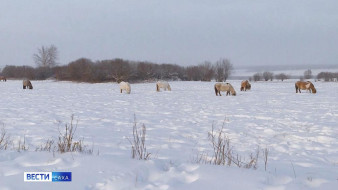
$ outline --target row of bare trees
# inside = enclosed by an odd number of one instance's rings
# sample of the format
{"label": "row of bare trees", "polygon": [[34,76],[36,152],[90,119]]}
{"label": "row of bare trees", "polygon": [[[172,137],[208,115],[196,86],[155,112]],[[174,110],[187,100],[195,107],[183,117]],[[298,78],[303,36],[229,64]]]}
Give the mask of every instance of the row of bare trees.
{"label": "row of bare trees", "polygon": [[286,74],[282,73],[281,73],[277,75],[275,75],[271,72],[265,71],[267,72],[259,73],[255,73],[251,79],[251,77],[249,78],[250,80],[259,81],[263,80],[268,81],[270,80],[271,81],[275,78],[279,80],[283,80],[282,81],[289,78]]}
{"label": "row of bare trees", "polygon": [[317,79],[324,79],[324,81],[337,81],[338,79],[338,72],[332,73],[334,72],[321,72],[317,75]]}
{"label": "row of bare trees", "polygon": [[210,81],[215,78],[218,81],[226,81],[231,74],[233,67],[228,59],[221,59],[213,64],[207,61],[196,66],[183,67],[175,64],[157,64],[149,62],[139,62],[120,59],[105,60],[93,62],[91,59],[81,58],[72,62],[65,66],[58,66],[58,49],[54,44],[49,46],[43,46],[38,49],[37,53],[33,55],[33,59],[38,68],[34,68],[29,66],[6,66],[3,70],[1,74],[9,78],[20,78],[37,79],[41,80],[49,78],[55,78],[59,80],[82,81],[86,82],[125,81],[139,81],[165,79],[166,80],[179,80],[202,81]]}
{"label": "row of bare trees", "polygon": [[218,81],[226,81],[231,74],[233,67],[229,60],[225,59],[221,59],[215,63],[205,62],[196,66],[191,66],[185,67],[173,64],[157,64],[149,62],[140,62],[117,59],[105,60],[93,62],[91,59],[81,58],[63,66],[55,66],[53,64],[43,63],[45,64],[39,62],[39,67],[36,68],[28,66],[7,66],[3,69],[1,74],[9,78],[24,78],[40,80],[51,78],[55,78],[58,80],[63,80],[83,82],[101,82],[114,81],[118,82],[123,81],[142,81],[163,79],[164,80],[178,80],[201,81],[210,81],[215,78]]}
{"label": "row of bare trees", "polygon": [[[251,77],[248,79],[256,81],[260,81],[264,80],[267,81],[275,79],[280,80],[282,81],[290,78],[290,76],[289,76],[284,73],[282,73],[275,75],[271,72],[266,72],[268,71],[261,73],[256,73]],[[317,74],[316,78],[319,80],[323,79],[325,81],[337,81],[338,79],[338,72],[335,73],[331,72],[321,72]],[[312,71],[309,69],[305,71],[303,76],[300,76],[300,80],[307,80],[315,77],[312,75]]]}

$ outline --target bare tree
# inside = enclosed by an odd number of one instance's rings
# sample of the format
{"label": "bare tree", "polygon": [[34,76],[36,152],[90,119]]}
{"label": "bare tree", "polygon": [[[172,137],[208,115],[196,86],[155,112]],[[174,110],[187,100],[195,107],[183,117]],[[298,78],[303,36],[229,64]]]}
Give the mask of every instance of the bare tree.
{"label": "bare tree", "polygon": [[321,72],[317,75],[317,79],[324,79],[324,81],[333,81],[338,79],[338,72],[335,73],[331,72]]}
{"label": "bare tree", "polygon": [[221,82],[226,81],[231,74],[233,69],[233,66],[228,59],[220,59],[220,60],[216,62],[215,69],[215,73],[216,81]]}
{"label": "bare tree", "polygon": [[260,73],[255,73],[253,76],[253,80],[256,81],[260,81],[262,78],[262,74]]}
{"label": "bare tree", "polygon": [[281,73],[275,76],[275,78],[279,80],[284,81],[284,80],[289,78],[285,73]]}
{"label": "bare tree", "polygon": [[263,73],[263,77],[265,81],[271,80],[272,82],[273,78],[273,73],[271,72],[267,72],[267,71]]}
{"label": "bare tree", "polygon": [[198,66],[199,70],[200,73],[202,78],[200,79],[203,81],[211,81],[211,80],[214,76],[214,69],[211,63],[207,61],[205,61],[205,62],[201,64]]}
{"label": "bare tree", "polygon": [[58,54],[58,50],[57,50],[56,46],[52,45],[48,47],[42,46],[42,47],[38,49],[38,53],[33,55],[34,62],[40,67],[53,67],[57,65]]}
{"label": "bare tree", "polygon": [[309,69],[305,71],[304,74],[304,79],[310,79],[314,76],[312,76],[312,71]]}

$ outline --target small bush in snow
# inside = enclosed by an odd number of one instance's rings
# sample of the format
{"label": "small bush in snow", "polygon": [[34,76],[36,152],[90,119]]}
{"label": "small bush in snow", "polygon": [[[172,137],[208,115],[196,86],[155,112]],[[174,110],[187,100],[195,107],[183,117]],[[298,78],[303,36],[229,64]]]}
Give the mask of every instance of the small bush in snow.
{"label": "small bush in snow", "polygon": [[[257,165],[259,156],[260,155],[259,148],[253,153],[250,154],[249,159],[246,159],[239,154],[235,154],[232,146],[230,138],[227,136],[223,130],[224,128],[224,122],[222,128],[217,131],[214,130],[214,125],[212,125],[212,130],[208,134],[208,139],[211,144],[212,148],[212,154],[213,155],[209,156],[205,153],[199,154],[195,160],[195,162],[200,163],[216,165],[225,165],[229,166],[234,165],[241,168],[250,168],[257,169]],[[266,171],[268,156],[268,149],[264,149],[263,152],[265,168]]]}
{"label": "small bush in snow", "polygon": [[7,136],[7,132],[4,127],[2,129],[1,127],[0,138],[0,150],[6,150],[10,144],[11,142],[9,136],[8,134]]}
{"label": "small bush in snow", "polygon": [[90,153],[91,155],[92,151],[93,150],[88,150],[86,145],[83,144],[83,140],[74,141],[74,135],[76,131],[77,127],[77,124],[73,125],[74,117],[72,114],[70,124],[66,124],[65,127],[65,128],[62,132],[59,128],[59,135],[56,150],[61,153],[69,152],[73,152]]}
{"label": "small bush in snow", "polygon": [[132,140],[128,139],[132,147],[131,146],[132,150],[131,152],[133,160],[134,159],[145,160],[149,160],[150,158],[151,153],[147,152],[146,144],[146,127],[143,123],[141,127],[138,127],[137,125],[136,118],[134,118],[133,133],[133,138]]}
{"label": "small bush in snow", "polygon": [[46,151],[50,152],[52,149],[54,144],[54,140],[48,139],[47,140],[44,144],[43,144],[36,148],[36,151]]}

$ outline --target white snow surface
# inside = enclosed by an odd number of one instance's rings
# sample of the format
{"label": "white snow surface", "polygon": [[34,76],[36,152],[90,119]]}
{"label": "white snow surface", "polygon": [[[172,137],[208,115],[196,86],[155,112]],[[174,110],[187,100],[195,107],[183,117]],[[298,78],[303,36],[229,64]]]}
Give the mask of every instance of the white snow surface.
{"label": "white snow surface", "polygon": [[[97,190],[120,189],[202,189],[262,189],[267,190],[298,189],[338,189],[338,83],[314,82],[318,94],[304,92],[296,94],[293,80],[281,82],[252,82],[252,90],[245,92],[239,91],[241,81],[229,81],[236,89],[238,96],[216,96],[213,88],[214,82],[170,82],[173,91],[156,92],[155,83],[131,84],[131,94],[120,93],[118,83],[101,83],[97,84],[45,81],[32,81],[34,90],[22,90],[22,81],[14,80],[0,83],[0,121],[13,143],[9,149],[0,151],[0,190],[33,189],[74,189]],[[197,164],[194,159],[201,153],[212,154],[212,147],[207,137],[213,124],[217,128],[221,128],[223,121],[226,134],[231,138],[231,145],[236,153],[246,158],[258,148],[269,148],[268,164],[265,172],[262,153],[259,158],[257,170],[234,167]],[[77,124],[75,140],[83,139],[86,145],[94,150],[93,154],[36,151],[36,149],[48,139],[57,140],[60,131],[69,121],[72,114]],[[144,124],[147,129],[146,147],[151,154],[151,160],[136,160],[131,158],[131,146],[128,140],[132,138],[134,114],[139,125]],[[56,182],[44,183],[24,182],[23,173],[30,171],[50,172],[55,171],[72,171],[72,182]],[[20,139],[22,143],[24,137],[28,150],[18,152],[16,148]]]}

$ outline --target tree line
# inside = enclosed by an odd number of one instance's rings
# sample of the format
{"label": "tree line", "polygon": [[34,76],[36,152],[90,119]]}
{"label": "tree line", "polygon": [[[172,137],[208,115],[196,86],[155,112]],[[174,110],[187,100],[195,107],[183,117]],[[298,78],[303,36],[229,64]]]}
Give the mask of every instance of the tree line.
{"label": "tree line", "polygon": [[213,64],[207,61],[196,66],[185,67],[174,64],[159,64],[148,62],[143,62],[131,61],[120,59],[103,60],[94,62],[92,60],[85,58],[81,58],[71,62],[67,65],[63,66],[58,66],[58,49],[53,44],[48,47],[43,46],[33,55],[33,59],[38,68],[36,68],[29,66],[7,66],[3,69],[1,74],[9,78],[25,78],[29,79],[42,80],[50,78],[54,78],[58,80],[62,80],[84,82],[104,82],[113,81],[117,82],[124,81],[129,81],[133,82],[138,81],[157,80],[161,79],[166,80],[178,80],[201,81],[210,81],[215,78],[218,81],[226,81],[231,74],[233,69],[233,66],[228,59],[221,59]]}
{"label": "tree line", "polygon": [[[275,74],[271,72],[266,71],[262,73],[256,73],[251,77],[249,77],[249,80],[258,81],[271,81],[274,79],[280,80],[282,81],[290,78],[292,77],[284,73]],[[334,73],[335,72],[321,72],[317,74],[316,79],[320,80],[329,81],[333,81],[338,79],[338,72]],[[300,76],[300,80],[306,80],[311,79],[316,77],[314,76],[313,75],[311,69],[307,69],[304,73],[303,76]]]}
{"label": "tree line", "polygon": [[25,78],[33,80],[44,80],[49,78],[53,78],[59,80],[83,82],[107,82],[112,81],[116,82],[125,81],[135,82],[140,81],[167,80],[207,81],[210,81],[214,79],[218,81],[226,81],[231,74],[233,67],[229,60],[225,59],[221,59],[215,63],[207,62],[207,61],[196,66],[191,66],[185,67],[174,64],[159,64],[148,62],[141,62],[118,59],[95,61],[85,58],[81,58],[71,62],[67,65],[61,66],[43,66],[42,64],[37,67],[27,66],[14,66],[8,65],[2,70],[1,75],[5,76],[8,78],[13,78],[20,79]]}
{"label": "tree line", "polygon": [[[0,74],[8,78],[39,80],[43,80],[51,78],[61,80],[83,82],[103,82],[116,81],[114,82],[126,81],[135,82],[140,81],[169,80],[204,81],[210,81],[214,79],[218,82],[226,81],[231,75],[234,68],[228,59],[220,59],[214,63],[206,61],[198,65],[185,67],[174,64],[160,64],[149,62],[133,61],[118,59],[95,61],[85,58],[81,58],[71,62],[67,65],[62,66],[58,66],[58,49],[53,44],[48,47],[43,46],[33,55],[33,59],[37,67],[25,66],[15,66],[7,65]],[[266,71],[262,73],[255,73],[249,80],[259,81],[264,80],[266,81],[276,79],[282,81],[291,77],[283,73],[275,75],[272,72]],[[338,80],[338,73],[322,72],[317,75],[317,79],[323,79],[326,81]],[[312,71],[309,69],[304,72],[304,76],[301,76],[300,80],[309,79],[313,78]]]}

